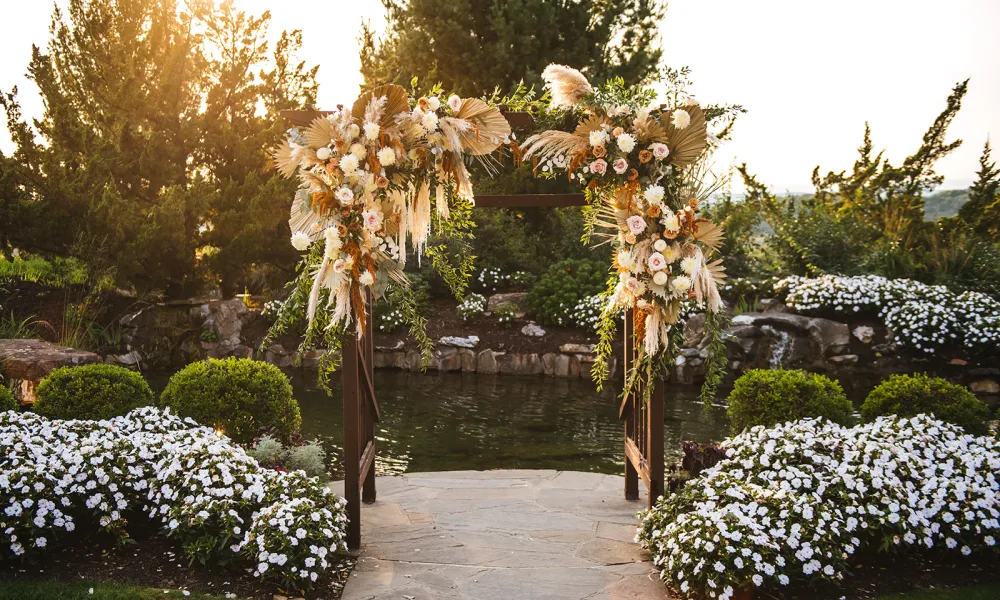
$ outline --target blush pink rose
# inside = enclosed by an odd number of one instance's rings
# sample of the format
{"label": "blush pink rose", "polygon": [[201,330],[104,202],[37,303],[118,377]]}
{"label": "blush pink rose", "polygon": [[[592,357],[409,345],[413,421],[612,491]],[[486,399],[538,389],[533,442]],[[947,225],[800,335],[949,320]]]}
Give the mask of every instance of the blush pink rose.
{"label": "blush pink rose", "polygon": [[645,229],[647,225],[645,220],[642,216],[634,215],[627,219],[627,224],[631,233],[635,235],[641,234]]}
{"label": "blush pink rose", "polygon": [[659,271],[666,268],[667,264],[665,258],[660,252],[655,252],[651,254],[647,261],[648,268],[652,271]]}
{"label": "blush pink rose", "polygon": [[628,168],[628,163],[626,159],[622,158],[619,158],[615,160],[613,167],[614,171],[618,174],[623,174]]}
{"label": "blush pink rose", "polygon": [[607,163],[604,159],[599,159],[592,162],[590,166],[591,171],[597,174],[602,175],[606,173],[607,167]]}

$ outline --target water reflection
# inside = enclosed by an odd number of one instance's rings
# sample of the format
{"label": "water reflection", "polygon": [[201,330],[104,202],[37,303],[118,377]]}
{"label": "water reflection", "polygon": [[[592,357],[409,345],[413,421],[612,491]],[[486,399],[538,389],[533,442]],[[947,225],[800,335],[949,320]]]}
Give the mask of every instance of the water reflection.
{"label": "water reflection", "polygon": [[[374,375],[382,420],[377,426],[378,456],[376,467],[379,474],[470,469],[479,470],[505,468],[558,469],[614,473],[622,472],[623,423],[618,419],[617,390],[595,391],[591,381],[535,377],[493,376],[448,373],[426,374],[381,370]],[[303,418],[303,435],[308,439],[320,439],[329,453],[333,475],[342,478],[341,451],[343,417],[339,383],[331,397],[317,388],[314,375],[292,375]],[[665,409],[665,441],[668,454],[679,454],[681,440],[712,441],[725,437],[725,424],[717,408],[707,415],[697,401],[698,388],[675,385],[668,387]]]}

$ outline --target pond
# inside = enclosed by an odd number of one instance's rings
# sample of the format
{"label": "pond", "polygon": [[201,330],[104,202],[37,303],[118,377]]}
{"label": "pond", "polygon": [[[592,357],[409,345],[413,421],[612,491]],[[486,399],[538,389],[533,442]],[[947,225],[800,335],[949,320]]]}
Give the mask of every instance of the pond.
{"label": "pond", "polygon": [[[447,373],[423,374],[379,369],[375,374],[375,386],[383,421],[377,424],[378,459],[375,466],[379,475],[423,471],[509,469],[550,469],[586,471],[617,474],[623,471],[623,423],[618,418],[617,390],[596,391],[589,380]],[[315,374],[293,374],[293,383],[301,409],[304,438],[320,440],[326,447],[334,476],[342,478],[341,460],[343,413],[338,379],[332,398],[316,386]],[[715,407],[707,414],[698,400],[699,387],[668,384],[665,405],[666,454],[679,456],[681,440],[718,441],[725,437],[724,413]]]}

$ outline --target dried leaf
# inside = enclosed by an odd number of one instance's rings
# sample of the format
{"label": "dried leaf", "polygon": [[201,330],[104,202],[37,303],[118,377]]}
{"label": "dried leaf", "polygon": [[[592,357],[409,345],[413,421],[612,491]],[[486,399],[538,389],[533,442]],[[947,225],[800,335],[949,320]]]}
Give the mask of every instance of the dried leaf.
{"label": "dried leaf", "polygon": [[401,86],[393,84],[386,84],[372,89],[364,93],[357,99],[352,108],[352,117],[357,124],[362,125],[369,102],[373,99],[385,96],[386,100],[379,123],[382,128],[389,127],[395,124],[395,118],[397,114],[410,111],[408,93]]}
{"label": "dried leaf", "polygon": [[724,238],[724,231],[722,227],[710,221],[702,221],[697,224],[697,229],[693,236],[694,239],[699,241],[711,251],[717,250],[721,244]]}
{"label": "dried leaf", "polygon": [[[688,105],[670,111],[664,115],[664,120],[667,124],[667,144],[670,150],[670,161],[675,167],[682,168],[696,161],[705,149],[707,144],[707,125],[703,111],[698,105]],[[690,115],[690,124],[683,129],[679,129],[673,125],[672,118],[676,110],[684,110]]]}
{"label": "dried leaf", "polygon": [[335,138],[335,124],[325,117],[316,117],[310,124],[306,130],[304,135],[309,147],[316,149],[326,146]]}
{"label": "dried leaf", "polygon": [[460,137],[466,153],[476,156],[491,153],[504,144],[511,134],[510,124],[498,109],[479,99],[468,98],[463,100],[456,117],[468,121],[473,125],[473,129],[461,132]]}

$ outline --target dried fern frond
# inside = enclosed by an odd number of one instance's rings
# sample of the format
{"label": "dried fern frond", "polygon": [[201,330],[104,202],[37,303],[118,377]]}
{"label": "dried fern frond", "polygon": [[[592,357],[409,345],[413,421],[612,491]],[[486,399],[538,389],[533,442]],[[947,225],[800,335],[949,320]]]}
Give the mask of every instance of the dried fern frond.
{"label": "dried fern frond", "polygon": [[510,124],[498,109],[479,99],[469,98],[463,100],[456,117],[467,121],[473,125],[473,130],[461,132],[462,144],[466,152],[474,156],[486,155],[492,153],[507,141],[511,133]]}
{"label": "dried fern frond", "polygon": [[554,130],[549,130],[529,137],[522,146],[523,157],[537,156],[541,158],[548,158],[559,155],[570,155],[587,151],[589,140],[571,133]]}
{"label": "dried fern frond", "polygon": [[550,64],[542,71],[542,77],[545,82],[545,87],[551,91],[552,106],[556,108],[573,108],[579,105],[582,99],[592,91],[592,86],[583,74],[576,69],[564,65]]}
{"label": "dried fern frond", "polygon": [[[667,144],[670,149],[670,159],[672,164],[678,168],[682,168],[696,161],[705,149],[707,145],[707,124],[703,110],[698,105],[689,105],[668,111],[664,116],[664,120],[667,124]],[[679,110],[684,110],[690,115],[690,121],[687,127],[680,129],[673,125],[673,113]]]}

